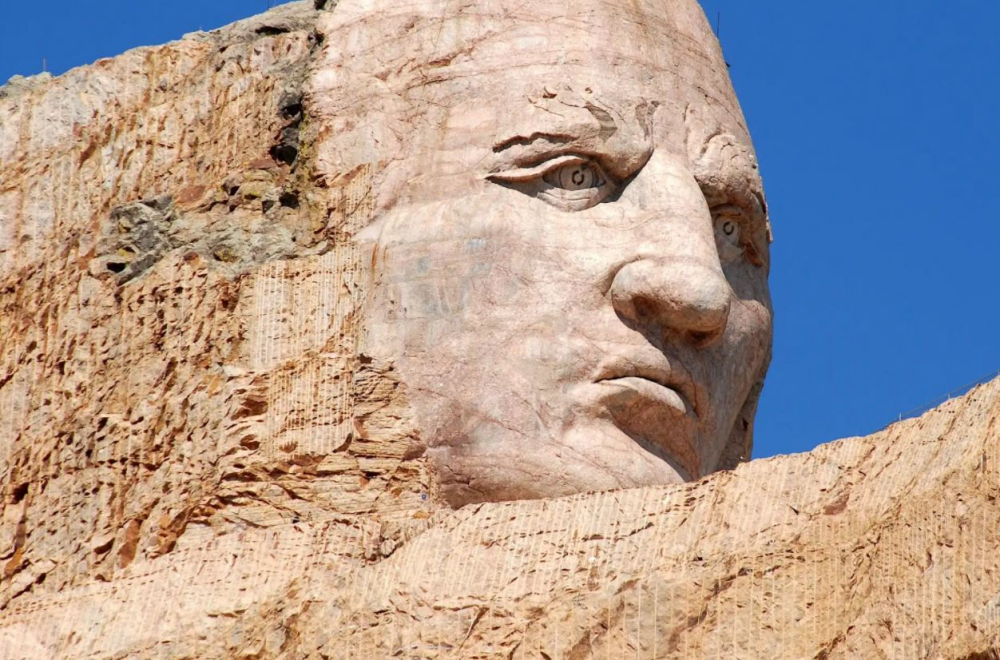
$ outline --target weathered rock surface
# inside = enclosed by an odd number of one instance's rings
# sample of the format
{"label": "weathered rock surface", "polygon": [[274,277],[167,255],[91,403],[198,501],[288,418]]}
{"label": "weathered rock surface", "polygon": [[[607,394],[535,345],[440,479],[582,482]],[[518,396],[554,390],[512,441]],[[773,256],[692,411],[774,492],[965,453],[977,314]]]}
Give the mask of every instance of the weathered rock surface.
{"label": "weathered rock surface", "polygon": [[870,437],[839,441],[806,454],[752,462],[694,484],[591,494],[555,500],[477,505],[428,517],[425,530],[407,541],[386,538],[378,522],[347,517],[230,532],[188,531],[168,555],[135,562],[108,581],[98,580],[58,592],[24,593],[4,609],[1,631],[8,657],[346,657],[567,658],[605,657],[850,658],[992,658],[1000,645],[1000,381],[995,381],[916,420],[905,421]]}
{"label": "weathered rock surface", "polygon": [[407,446],[393,431],[400,417],[387,394],[396,389],[391,372],[359,356],[355,346],[359,256],[341,237],[344,212],[315,191],[300,134],[310,129],[302,109],[302,87],[317,44],[313,3],[296,3],[210,34],[197,34],[165,46],[139,49],[53,79],[21,81],[0,89],[0,477],[4,501],[0,530],[0,608],[29,593],[41,597],[94,581],[111,581],[135,561],[169,554],[199,529],[255,530],[283,522],[401,510],[404,490],[412,503],[429,490],[417,461],[403,461]]}
{"label": "weathered rock surface", "polygon": [[316,171],[312,147],[324,137],[305,107],[310,69],[322,56],[321,2],[298,2],[218,31],[131,52],[55,78],[21,79],[0,91],[0,658],[600,657],[989,658],[1000,646],[1000,381],[868,438],[844,440],[803,455],[753,462],[692,484],[590,494],[550,500],[446,508],[415,442],[405,388],[394,366],[360,351],[372,256],[350,239],[373,215],[372,175],[363,168],[338,178]]}

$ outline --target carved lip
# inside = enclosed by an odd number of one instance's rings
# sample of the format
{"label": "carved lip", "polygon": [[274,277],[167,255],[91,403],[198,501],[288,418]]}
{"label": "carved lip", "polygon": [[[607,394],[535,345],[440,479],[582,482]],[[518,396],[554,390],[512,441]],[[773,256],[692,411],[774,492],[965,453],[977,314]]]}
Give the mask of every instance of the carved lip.
{"label": "carved lip", "polygon": [[664,388],[674,394],[660,392],[656,398],[670,400],[675,395],[681,399],[681,403],[697,418],[701,417],[697,385],[686,370],[679,370],[671,368],[670,364],[665,362],[663,355],[659,354],[659,360],[628,357],[629,359],[615,359],[601,366],[595,379],[596,383],[608,382],[642,387],[642,381],[648,381],[655,389]]}
{"label": "carved lip", "polygon": [[671,369],[661,353],[658,360],[645,362],[634,359],[623,360],[619,358],[610,360],[599,371],[594,383],[601,392],[598,399],[616,425],[649,452],[680,468],[683,478],[696,478],[700,473],[700,461],[695,443],[698,432],[699,408],[693,404],[698,400],[696,385],[685,370]]}

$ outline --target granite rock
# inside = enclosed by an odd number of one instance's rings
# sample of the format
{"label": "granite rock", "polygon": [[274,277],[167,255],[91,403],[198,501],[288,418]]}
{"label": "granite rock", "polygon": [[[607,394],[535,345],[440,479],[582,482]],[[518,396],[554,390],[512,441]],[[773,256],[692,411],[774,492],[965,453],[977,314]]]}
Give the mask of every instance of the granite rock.
{"label": "granite rock", "polygon": [[[740,297],[747,362],[722,361],[736,385],[723,390],[711,458],[688,484],[621,473],[601,488],[557,487],[561,462],[544,463],[533,500],[490,502],[514,491],[449,491],[441,472],[453,449],[428,435],[425,376],[452,359],[420,363],[411,347],[399,353],[387,281],[398,281],[395,256],[413,257],[402,234],[387,242],[370,227],[386,214],[427,220],[426,196],[441,194],[443,183],[406,189],[413,164],[443,175],[474,152],[454,143],[437,153],[423,139],[395,142],[399,89],[413,89],[422,72],[391,58],[405,43],[381,51],[377,110],[351,115],[356,83],[331,76],[349,43],[360,58],[370,34],[353,34],[348,12],[371,7],[352,0],[341,15],[335,3],[296,2],[222,29],[100,61],[60,76],[14,80],[0,92],[0,658],[467,658],[706,657],[987,659],[1000,649],[1000,380],[921,417],[802,455],[748,462],[754,405],[769,353],[770,311],[762,251],[719,266]],[[697,157],[687,164],[705,196],[687,246],[711,253],[711,205],[734,190],[766,211],[746,126],[691,3],[676,1],[680,35],[700,35],[665,71],[709,63],[697,85],[675,84],[688,101],[709,90],[714,101],[662,128],[663,135],[688,135]],[[607,122],[572,90],[554,86],[536,97],[541,106],[577,108],[608,149]],[[528,176],[490,169],[473,185],[506,209],[539,199],[500,198]],[[365,155],[378,118],[385,143],[407,155],[399,171]],[[456,80],[475,60],[459,47],[448,60],[426,51],[439,77],[451,65]],[[424,97],[418,126],[435,125],[440,99]],[[606,167],[639,167],[625,147]],[[407,35],[406,20],[377,24],[388,35]],[[611,146],[642,143],[639,127]],[[488,34],[476,44],[496,56]]]}

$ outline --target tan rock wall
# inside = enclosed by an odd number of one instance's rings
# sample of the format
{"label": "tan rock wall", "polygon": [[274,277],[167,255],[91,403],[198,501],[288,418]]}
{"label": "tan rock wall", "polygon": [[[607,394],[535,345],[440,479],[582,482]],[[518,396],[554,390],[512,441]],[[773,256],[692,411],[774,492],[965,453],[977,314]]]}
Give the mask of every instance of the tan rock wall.
{"label": "tan rock wall", "polygon": [[371,258],[348,240],[373,214],[372,173],[364,167],[333,180],[313,176],[311,147],[319,131],[302,105],[302,87],[317,52],[314,3],[295,3],[229,28],[96,63],[53,80],[23,81],[0,92],[0,658],[602,657],[989,658],[1000,646],[1000,381],[868,438],[844,440],[803,455],[757,461],[693,484],[443,510],[422,460],[414,459],[406,396],[395,370],[360,353]]}
{"label": "tan rock wall", "polygon": [[394,429],[403,413],[387,404],[397,386],[385,366],[358,361],[356,320],[362,301],[361,256],[343,240],[351,215],[365,212],[363,179],[317,196],[310,175],[301,89],[317,44],[312,3],[295,3],[254,19],[159,47],[139,49],[53,79],[10,85],[0,93],[0,151],[4,164],[0,190],[0,471],[4,505],[0,528],[0,607],[27,593],[44,596],[96,580],[112,580],[136,560],[169,554],[185,534],[395,508],[405,488],[412,503],[428,490],[420,468],[400,467],[409,439]]}
{"label": "tan rock wall", "polygon": [[756,461],[691,485],[593,494],[555,500],[481,505],[429,517],[427,530],[408,540],[389,539],[373,519],[290,524],[219,535],[188,531],[170,554],[135,564],[111,582],[95,582],[56,594],[26,594],[3,612],[5,634],[63,657],[452,657],[461,658],[594,657],[987,658],[1000,647],[1000,451],[1000,380],[915,420],[903,422],[873,436],[836,442],[806,454]]}

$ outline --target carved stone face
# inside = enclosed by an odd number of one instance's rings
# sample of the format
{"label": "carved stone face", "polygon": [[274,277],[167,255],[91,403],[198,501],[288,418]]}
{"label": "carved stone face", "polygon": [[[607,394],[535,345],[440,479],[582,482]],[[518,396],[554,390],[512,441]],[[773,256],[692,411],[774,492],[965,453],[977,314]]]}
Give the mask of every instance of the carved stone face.
{"label": "carved stone face", "polygon": [[326,65],[313,92],[327,136],[318,149],[319,171],[331,181],[373,171],[374,218],[355,238],[372,260],[373,291],[368,306],[367,354],[398,368],[445,499],[454,506],[476,501],[558,496],[577,492],[688,481],[749,458],[754,411],[770,355],[772,318],[768,289],[769,229],[755,157],[716,42],[695,0],[579,0],[523,4],[515,11],[502,2],[432,1],[389,10],[384,2],[343,0],[329,20]]}

